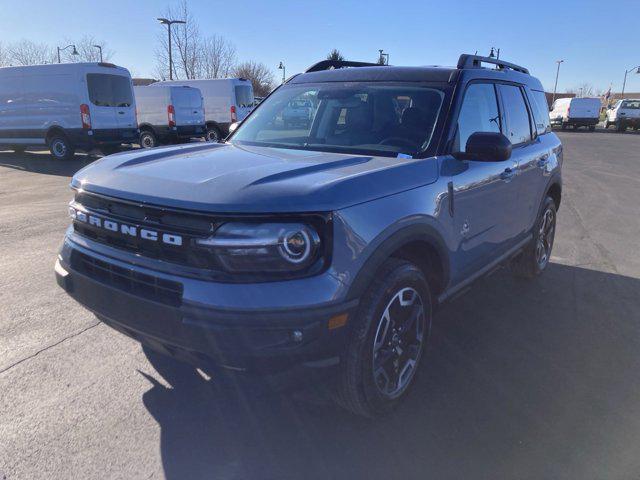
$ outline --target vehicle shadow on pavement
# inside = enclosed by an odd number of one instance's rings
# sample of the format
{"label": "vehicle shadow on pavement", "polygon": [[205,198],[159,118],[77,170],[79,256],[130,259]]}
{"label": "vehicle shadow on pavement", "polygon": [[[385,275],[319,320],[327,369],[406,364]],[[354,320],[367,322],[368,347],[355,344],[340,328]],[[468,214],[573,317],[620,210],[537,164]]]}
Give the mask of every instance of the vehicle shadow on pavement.
{"label": "vehicle shadow on pavement", "polygon": [[443,307],[436,317],[429,349],[414,389],[395,413],[372,421],[355,417],[333,405],[323,385],[293,394],[258,390],[238,382],[218,387],[191,367],[149,352],[148,358],[161,376],[145,374],[153,386],[143,396],[144,405],[161,426],[160,447],[166,478],[471,478],[630,478],[640,470],[640,461],[632,448],[640,438],[640,382],[628,383],[640,370],[640,332],[639,328],[640,280],[584,268],[551,264],[543,276],[529,282],[516,280],[505,270],[476,284],[467,294]]}
{"label": "vehicle shadow on pavement", "polygon": [[84,155],[78,154],[73,159],[65,161],[57,160],[45,153],[35,153],[29,152],[17,153],[5,151],[0,151],[0,167],[4,167],[41,174],[72,177],[77,171],[89,164],[98,159],[100,157],[93,155]]}

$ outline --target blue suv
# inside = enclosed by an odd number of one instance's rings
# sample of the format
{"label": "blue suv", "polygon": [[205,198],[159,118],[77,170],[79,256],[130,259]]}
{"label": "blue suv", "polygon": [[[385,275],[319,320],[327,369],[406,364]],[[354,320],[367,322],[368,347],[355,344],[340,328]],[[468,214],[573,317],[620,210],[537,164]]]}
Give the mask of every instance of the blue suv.
{"label": "blue suv", "polygon": [[[323,61],[287,81],[259,105],[222,144],[192,144],[109,155],[78,172],[71,182],[76,195],[68,208],[72,220],[55,266],[58,284],[105,323],[157,351],[198,364],[249,374],[332,372],[338,402],[354,412],[368,417],[394,408],[412,384],[427,344],[435,308],[498,266],[509,265],[519,276],[534,277],[549,264],[561,194],[562,145],[549,126],[548,108],[541,83],[523,67],[491,58],[462,54],[456,68],[378,66],[359,62]],[[293,101],[310,106],[309,122],[295,125],[282,120]]]}

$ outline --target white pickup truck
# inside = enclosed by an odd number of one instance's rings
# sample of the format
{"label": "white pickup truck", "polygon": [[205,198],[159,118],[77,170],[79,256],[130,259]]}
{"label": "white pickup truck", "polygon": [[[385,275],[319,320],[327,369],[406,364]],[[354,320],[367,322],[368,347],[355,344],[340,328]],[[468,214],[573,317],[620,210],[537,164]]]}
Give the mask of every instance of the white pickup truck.
{"label": "white pickup truck", "polygon": [[624,132],[629,126],[636,130],[640,127],[640,99],[624,99],[618,101],[607,109],[605,121],[605,128],[615,125],[617,131]]}

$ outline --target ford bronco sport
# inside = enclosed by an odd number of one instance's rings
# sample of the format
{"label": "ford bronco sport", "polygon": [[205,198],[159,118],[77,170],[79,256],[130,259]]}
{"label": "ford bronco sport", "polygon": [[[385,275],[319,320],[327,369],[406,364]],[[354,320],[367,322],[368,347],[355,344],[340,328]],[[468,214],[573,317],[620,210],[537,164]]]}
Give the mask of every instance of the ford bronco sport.
{"label": "ford bronco sport", "polygon": [[[543,86],[523,67],[490,58],[462,54],[456,68],[376,66],[359,62],[324,61],[289,79],[258,106],[222,144],[194,144],[122,153],[103,158],[78,172],[70,183],[76,195],[68,208],[72,220],[54,268],[59,285],[105,323],[156,350],[196,363],[208,361],[223,369],[259,373],[331,371],[338,402],[355,413],[370,416],[392,409],[411,387],[427,344],[435,308],[478,278],[506,263],[520,276],[533,277],[544,271],[550,259],[561,196],[562,145],[550,127]],[[298,100],[312,107],[309,124],[293,126],[283,120],[283,111]]]}

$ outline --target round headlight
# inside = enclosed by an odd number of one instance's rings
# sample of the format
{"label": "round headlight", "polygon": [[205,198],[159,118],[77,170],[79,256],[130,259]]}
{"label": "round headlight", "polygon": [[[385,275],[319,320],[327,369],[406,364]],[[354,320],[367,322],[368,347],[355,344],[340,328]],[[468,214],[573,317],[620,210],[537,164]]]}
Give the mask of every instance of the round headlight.
{"label": "round headlight", "polygon": [[311,241],[308,233],[304,230],[293,230],[295,231],[290,231],[285,234],[283,239],[280,251],[281,255],[287,260],[293,263],[301,263],[308,259],[311,252]]}

